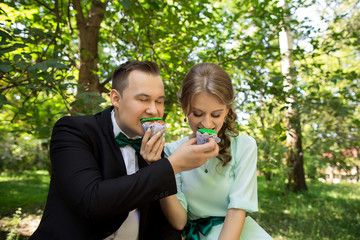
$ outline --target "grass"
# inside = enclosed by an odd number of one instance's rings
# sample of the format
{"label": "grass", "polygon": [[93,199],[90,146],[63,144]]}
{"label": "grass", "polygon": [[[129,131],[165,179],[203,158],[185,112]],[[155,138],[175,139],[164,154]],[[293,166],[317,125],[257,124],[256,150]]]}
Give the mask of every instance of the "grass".
{"label": "grass", "polygon": [[21,173],[7,172],[1,172],[0,177],[0,239],[4,239],[8,240],[15,239],[23,240],[28,238],[37,226],[39,222],[45,203],[49,185],[49,175],[47,171],[26,171]]}
{"label": "grass", "polygon": [[47,171],[24,171],[26,172],[18,173],[4,172],[0,174],[0,192],[3,194],[0,194],[0,216],[7,216],[11,215],[20,207],[23,213],[33,214],[43,209],[44,205],[47,195],[49,184],[49,175]]}
{"label": "grass", "polygon": [[[323,240],[337,239],[346,240],[359,239],[360,233],[360,184],[344,183],[334,184],[330,184],[313,181],[307,181],[309,190],[298,194],[290,193],[284,193],[284,184],[279,180],[275,179],[271,182],[266,182],[263,177],[258,177],[259,212],[249,214],[276,240],[312,240],[319,239]],[[0,174],[0,231],[0,239],[5,239],[13,234],[14,236],[14,229],[19,228],[24,221],[29,223],[34,222],[34,218],[40,219],[45,203],[48,189],[49,179],[49,174],[45,171],[35,171],[33,172],[24,172],[20,174],[8,173],[4,173]],[[19,239],[26,239],[31,233],[24,231],[16,234]]]}
{"label": "grass", "polygon": [[284,193],[284,185],[279,181],[265,182],[264,178],[260,177],[258,183],[259,212],[250,215],[275,239],[290,239],[307,240],[322,239],[326,240],[335,239],[348,240],[355,239],[359,239],[360,235],[360,184],[347,183],[333,184],[322,183],[317,181],[307,181],[308,191],[297,194],[291,193]]}

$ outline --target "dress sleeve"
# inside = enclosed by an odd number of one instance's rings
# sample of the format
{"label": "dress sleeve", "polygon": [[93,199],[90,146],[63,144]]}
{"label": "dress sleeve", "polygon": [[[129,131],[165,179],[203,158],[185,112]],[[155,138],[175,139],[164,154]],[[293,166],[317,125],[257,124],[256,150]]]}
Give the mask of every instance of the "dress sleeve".
{"label": "dress sleeve", "polygon": [[258,211],[257,186],[257,147],[256,142],[251,136],[246,135],[235,137],[231,143],[231,153],[234,160],[233,174],[234,178],[234,182],[230,190],[229,199],[229,203],[228,208],[234,208],[243,209],[250,212]]}
{"label": "dress sleeve", "polygon": [[[187,201],[185,195],[182,191],[182,186],[181,188],[182,182],[182,176],[181,172],[175,175],[176,180],[177,190],[176,196],[178,199],[180,203],[187,212]],[[167,144],[166,143],[164,150],[165,156],[166,158],[170,156],[176,149],[179,145],[174,142],[175,143]]]}

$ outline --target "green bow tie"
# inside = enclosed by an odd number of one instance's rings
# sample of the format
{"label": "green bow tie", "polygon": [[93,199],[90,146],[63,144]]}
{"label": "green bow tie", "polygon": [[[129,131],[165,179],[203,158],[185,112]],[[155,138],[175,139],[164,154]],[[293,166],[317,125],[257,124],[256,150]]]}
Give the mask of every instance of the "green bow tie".
{"label": "green bow tie", "polygon": [[124,134],[120,132],[116,137],[115,139],[119,147],[124,147],[128,145],[131,145],[137,153],[140,153],[141,143],[142,142],[142,138],[134,139],[128,139]]}
{"label": "green bow tie", "polygon": [[185,235],[187,240],[199,240],[200,238],[199,233],[200,233],[205,236],[209,233],[212,227],[223,223],[225,218],[223,217],[208,217],[190,221],[190,219],[183,230],[183,235]]}

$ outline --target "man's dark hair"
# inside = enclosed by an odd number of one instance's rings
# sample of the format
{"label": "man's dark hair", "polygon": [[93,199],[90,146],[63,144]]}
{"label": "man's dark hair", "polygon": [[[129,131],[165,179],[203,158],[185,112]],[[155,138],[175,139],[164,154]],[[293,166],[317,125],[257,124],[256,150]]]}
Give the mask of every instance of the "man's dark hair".
{"label": "man's dark hair", "polygon": [[128,85],[128,75],[134,70],[138,70],[149,74],[156,75],[156,76],[160,75],[160,70],[158,66],[155,62],[147,61],[138,61],[132,60],[130,61],[126,61],[128,62],[122,64],[117,68],[115,70],[112,76],[112,89],[116,89],[122,96],[122,94],[124,90]]}

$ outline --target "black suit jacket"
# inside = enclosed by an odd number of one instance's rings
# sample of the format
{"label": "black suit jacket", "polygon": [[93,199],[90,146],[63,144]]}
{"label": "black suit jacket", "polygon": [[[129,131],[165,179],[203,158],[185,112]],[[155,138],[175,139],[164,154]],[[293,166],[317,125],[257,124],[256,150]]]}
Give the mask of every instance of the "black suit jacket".
{"label": "black suit jacket", "polygon": [[30,239],[74,239],[78,240],[85,239],[103,239],[116,231],[128,216],[129,211],[138,208],[140,212],[140,226],[139,239],[181,239],[180,232],[173,229],[165,219],[161,211],[158,199],[171,195],[176,193],[176,183],[172,168],[168,160],[164,158],[148,166],[142,158],[138,156],[140,168],[135,174],[127,175],[124,161],[120,150],[115,141],[111,119],[112,107],[92,116],[63,117],[54,125],[50,146],[50,155],[52,166],[51,182],[45,209],[39,226]]}

